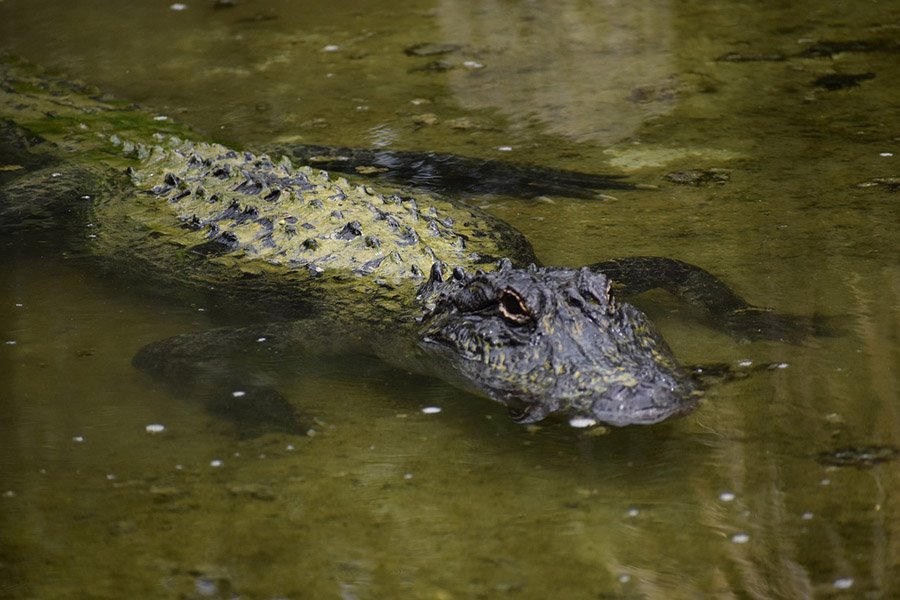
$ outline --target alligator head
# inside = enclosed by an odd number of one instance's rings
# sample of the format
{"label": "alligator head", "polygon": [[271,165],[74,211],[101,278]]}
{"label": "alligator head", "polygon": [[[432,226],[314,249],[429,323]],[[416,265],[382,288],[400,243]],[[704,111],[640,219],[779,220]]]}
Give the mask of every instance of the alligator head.
{"label": "alligator head", "polygon": [[458,268],[445,282],[441,263],[434,266],[429,280],[418,293],[426,309],[419,337],[420,348],[440,366],[441,376],[461,386],[505,404],[518,422],[531,423],[556,413],[579,427],[602,422],[618,426],[655,423],[690,410],[695,404],[690,383],[668,347],[646,316],[632,305],[616,302],[610,294],[610,283],[606,276],[585,269],[575,270],[556,268],[515,268],[505,259],[495,271],[468,275]]}

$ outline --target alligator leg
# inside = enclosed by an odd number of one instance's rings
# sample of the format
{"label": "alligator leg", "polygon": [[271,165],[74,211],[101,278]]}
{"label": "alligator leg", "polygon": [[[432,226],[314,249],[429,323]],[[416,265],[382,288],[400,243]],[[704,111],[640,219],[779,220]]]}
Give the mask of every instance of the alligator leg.
{"label": "alligator leg", "polygon": [[241,435],[255,435],[274,430],[303,436],[310,426],[290,402],[271,385],[271,377],[265,377],[266,365],[283,362],[283,354],[295,352],[294,337],[289,333],[295,325],[281,323],[264,326],[237,328],[223,328],[179,335],[151,343],[138,351],[132,361],[136,367],[179,391],[198,398],[210,413],[232,421]]}
{"label": "alligator leg", "polygon": [[656,288],[664,289],[681,300],[705,313],[715,325],[738,337],[748,339],[766,339],[798,342],[811,335],[821,335],[827,333],[817,319],[800,316],[779,314],[770,309],[754,306],[742,298],[717,277],[700,267],[672,258],[639,256],[613,259],[589,265],[590,270],[605,273],[614,283],[615,290],[624,295],[634,295]]}

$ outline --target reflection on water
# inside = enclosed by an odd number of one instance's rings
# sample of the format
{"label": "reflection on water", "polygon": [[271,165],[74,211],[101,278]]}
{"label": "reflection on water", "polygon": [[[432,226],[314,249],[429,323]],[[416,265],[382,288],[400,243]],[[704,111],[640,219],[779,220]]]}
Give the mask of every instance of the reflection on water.
{"label": "reflection on water", "polygon": [[464,108],[494,110],[508,116],[512,132],[527,128],[549,132],[571,140],[607,146],[630,137],[648,118],[669,113],[675,103],[676,89],[671,10],[669,2],[608,2],[592,3],[569,1],[549,3],[447,0],[438,3],[437,20],[443,38],[462,44],[477,60],[464,61],[448,75],[453,95]]}
{"label": "reflection on water", "polygon": [[[402,7],[336,3],[237,2],[231,9],[191,3],[181,12],[155,2],[120,4],[98,0],[80,4],[8,1],[0,4],[0,38],[10,50],[183,119],[206,132],[251,148],[276,138],[345,145],[382,143],[601,171],[625,169],[632,178],[660,185],[658,192],[624,192],[606,203],[556,198],[526,203],[512,198],[473,198],[527,233],[547,263],[578,265],[618,254],[661,254],[689,260],[720,274],[753,301],[790,312],[830,316],[838,334],[797,345],[739,342],[699,324],[669,298],[651,293],[642,300],[684,362],[784,362],[786,367],[716,388],[693,416],[669,424],[589,435],[554,424],[533,431],[514,425],[498,407],[435,382],[390,371],[374,363],[282,365],[278,387],[317,420],[311,437],[271,434],[247,440],[133,369],[129,359],[140,346],[165,336],[215,326],[218,316],[204,306],[172,302],[84,268],[51,233],[0,239],[0,562],[0,596],[14,598],[132,597],[187,598],[732,598],[890,598],[900,594],[900,524],[897,462],[865,467],[828,467],[816,461],[819,452],[851,446],[899,445],[900,277],[896,191],[858,183],[897,175],[900,65],[891,49],[844,51],[825,57],[800,56],[816,41],[896,38],[900,12],[880,4],[611,3],[409,2]],[[663,174],[690,168],[729,168],[728,182],[701,187],[671,185]],[[846,89],[826,90],[814,82],[830,74],[875,74]],[[427,42],[461,47],[444,55],[409,56],[403,50]],[[748,56],[785,55],[786,61],[716,62],[733,51]]]}

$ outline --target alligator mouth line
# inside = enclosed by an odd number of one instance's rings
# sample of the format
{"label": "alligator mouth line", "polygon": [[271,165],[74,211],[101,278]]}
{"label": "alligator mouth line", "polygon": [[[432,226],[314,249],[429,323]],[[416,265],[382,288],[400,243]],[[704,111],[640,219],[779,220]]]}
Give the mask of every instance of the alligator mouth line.
{"label": "alligator mouth line", "polygon": [[665,404],[656,404],[643,408],[631,408],[627,411],[619,413],[603,413],[581,418],[594,420],[598,422],[616,426],[637,425],[651,425],[690,413],[694,410],[702,394],[694,390],[685,395],[679,395],[677,391],[671,389],[669,393],[676,397],[676,401]]}
{"label": "alligator mouth line", "polygon": [[517,423],[530,423],[541,419],[544,415],[539,415],[537,409],[539,405],[539,401],[527,401],[517,396],[507,396],[503,401],[507,408],[509,416]]}

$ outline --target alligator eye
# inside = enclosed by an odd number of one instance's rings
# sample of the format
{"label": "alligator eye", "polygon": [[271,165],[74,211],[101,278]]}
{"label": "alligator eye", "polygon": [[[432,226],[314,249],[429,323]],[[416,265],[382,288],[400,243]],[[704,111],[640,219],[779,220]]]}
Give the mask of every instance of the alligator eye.
{"label": "alligator eye", "polygon": [[501,293],[499,301],[499,310],[502,316],[509,321],[518,324],[523,324],[532,320],[533,316],[520,295],[511,289],[507,288]]}

